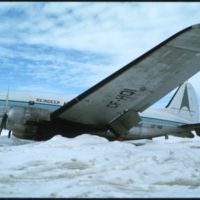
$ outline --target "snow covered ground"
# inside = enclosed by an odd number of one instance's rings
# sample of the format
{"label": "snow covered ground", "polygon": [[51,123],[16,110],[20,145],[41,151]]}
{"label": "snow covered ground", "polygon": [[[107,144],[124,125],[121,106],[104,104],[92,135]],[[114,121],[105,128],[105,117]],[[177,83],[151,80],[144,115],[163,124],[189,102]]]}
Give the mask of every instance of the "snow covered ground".
{"label": "snow covered ground", "polygon": [[144,140],[120,142],[119,141],[109,142],[107,139],[87,134],[82,135],[72,139],[62,137],[59,135],[48,141],[40,142],[19,139],[12,136],[9,140],[7,137],[7,131],[3,130],[3,134],[0,138],[0,197],[101,197],[200,197],[200,138],[196,137],[193,139],[178,138],[170,136],[167,141],[163,137],[150,140]]}

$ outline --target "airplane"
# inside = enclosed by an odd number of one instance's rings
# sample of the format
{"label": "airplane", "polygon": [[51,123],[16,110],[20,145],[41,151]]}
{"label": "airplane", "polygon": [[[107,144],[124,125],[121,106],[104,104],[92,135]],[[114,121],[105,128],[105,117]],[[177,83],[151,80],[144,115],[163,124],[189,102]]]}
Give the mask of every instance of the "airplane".
{"label": "airplane", "polygon": [[[4,129],[8,129],[10,133],[19,138],[41,141],[42,140],[47,140],[58,134],[71,138],[86,133],[102,136],[110,140],[125,140],[150,139],[157,137],[170,135],[190,138],[194,137],[194,132],[200,137],[199,107],[197,96],[193,86],[187,80],[200,70],[200,24],[196,24],[180,31],[137,58],[81,94],[66,103],[64,98],[43,96],[12,93],[8,92],[4,97],[0,96],[0,133]],[[164,96],[177,87],[178,87],[174,95],[165,108],[158,109],[148,108]]]}

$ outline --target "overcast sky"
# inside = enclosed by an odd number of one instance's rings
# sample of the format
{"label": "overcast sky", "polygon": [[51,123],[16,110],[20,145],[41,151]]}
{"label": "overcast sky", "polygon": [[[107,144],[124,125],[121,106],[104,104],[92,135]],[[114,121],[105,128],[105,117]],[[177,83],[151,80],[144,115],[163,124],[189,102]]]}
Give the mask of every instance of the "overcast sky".
{"label": "overcast sky", "polygon": [[[164,2],[160,3],[152,2],[124,2],[82,2],[60,2],[56,3],[52,2],[33,2],[29,3],[23,2],[0,2],[0,91],[6,91],[9,85],[11,91],[30,91],[39,92],[58,93],[70,96],[74,96],[79,94],[122,67],[175,33],[185,28],[194,24],[200,23],[200,3],[186,3]],[[200,97],[200,73],[190,79]]]}

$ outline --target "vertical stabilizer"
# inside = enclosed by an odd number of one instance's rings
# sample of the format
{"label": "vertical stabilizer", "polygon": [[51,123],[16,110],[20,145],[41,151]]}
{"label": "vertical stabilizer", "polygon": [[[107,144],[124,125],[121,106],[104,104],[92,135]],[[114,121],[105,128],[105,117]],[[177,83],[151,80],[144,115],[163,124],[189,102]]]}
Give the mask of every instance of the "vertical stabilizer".
{"label": "vertical stabilizer", "polygon": [[195,91],[193,87],[190,83],[186,82],[180,86],[166,107],[166,108],[168,111],[169,112],[177,115],[183,118],[188,120],[192,123],[196,123],[199,122],[199,108],[197,96]]}

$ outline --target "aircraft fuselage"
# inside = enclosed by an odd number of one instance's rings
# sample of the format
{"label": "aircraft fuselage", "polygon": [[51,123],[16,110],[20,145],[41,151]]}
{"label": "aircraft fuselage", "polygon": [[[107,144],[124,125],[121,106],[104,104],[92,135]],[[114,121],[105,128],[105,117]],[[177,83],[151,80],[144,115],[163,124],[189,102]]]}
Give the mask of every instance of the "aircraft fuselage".
{"label": "aircraft fuselage", "polygon": [[[19,138],[34,139],[34,132],[32,133],[33,126],[28,125],[26,128],[24,125],[24,118],[28,119],[29,121],[33,121],[33,116],[36,123],[43,115],[43,121],[48,121],[50,113],[54,111],[63,105],[66,98],[57,96],[54,98],[43,95],[24,94],[16,93],[11,93],[8,100],[4,98],[0,98],[0,118],[1,118],[6,109],[11,109],[10,113],[16,122],[12,124],[16,131],[12,133]],[[171,132],[179,134],[181,131],[185,131],[177,126],[183,125],[189,123],[188,120],[181,118],[166,112],[166,110],[162,109],[148,109],[140,114],[141,120],[138,126],[135,126],[129,130],[128,134],[124,135],[122,139],[125,140],[140,139],[144,139],[162,136],[170,134]],[[85,130],[86,133],[91,132],[94,134],[100,135],[112,140],[119,139],[116,135],[109,131],[103,131],[93,128],[88,127],[83,125],[80,130]],[[81,133],[78,131],[73,132],[79,124],[71,124],[69,125],[74,127],[67,133],[62,133],[62,127],[59,134],[69,137],[73,137]],[[56,122],[48,129],[53,130],[54,126],[60,126],[60,127],[67,126],[67,121],[62,124]],[[25,127],[26,129],[26,133],[28,129],[29,130],[29,135],[25,134]],[[48,128],[48,123],[42,131],[45,132],[45,128]],[[53,133],[50,133],[49,137],[53,136]],[[27,128],[30,126],[30,130]],[[4,106],[7,105],[7,108]],[[59,127],[56,129],[59,130]]]}

